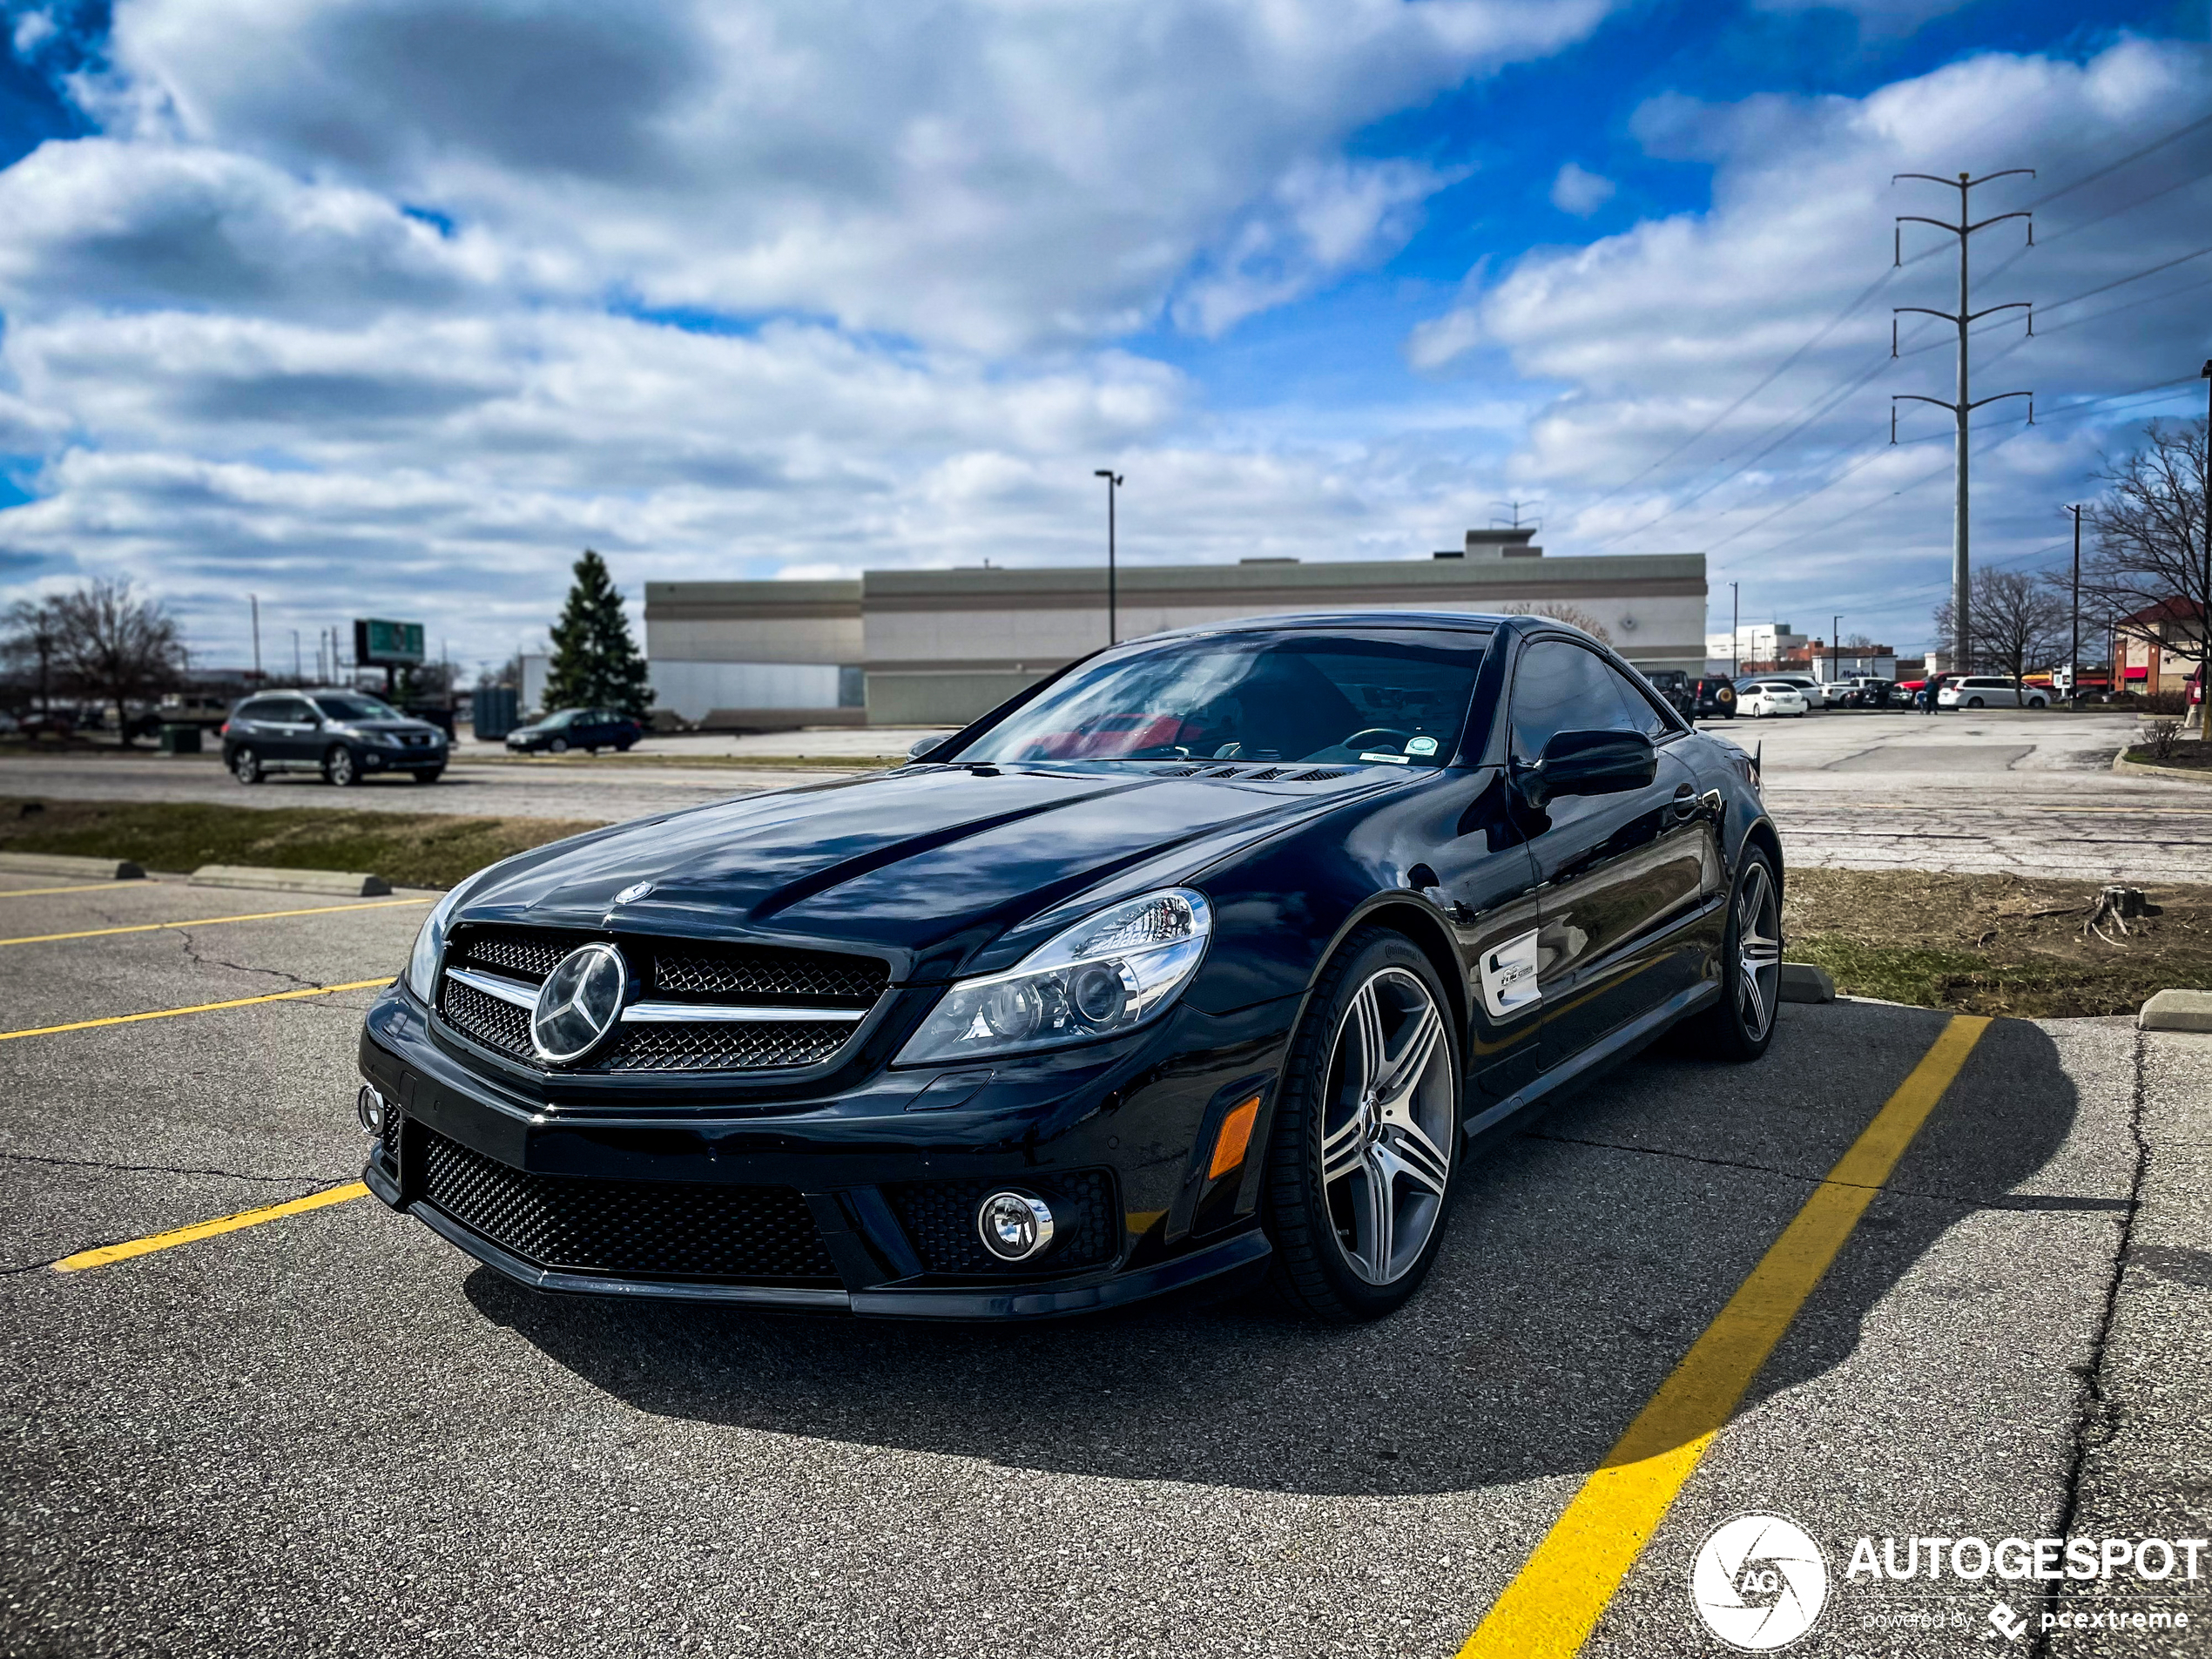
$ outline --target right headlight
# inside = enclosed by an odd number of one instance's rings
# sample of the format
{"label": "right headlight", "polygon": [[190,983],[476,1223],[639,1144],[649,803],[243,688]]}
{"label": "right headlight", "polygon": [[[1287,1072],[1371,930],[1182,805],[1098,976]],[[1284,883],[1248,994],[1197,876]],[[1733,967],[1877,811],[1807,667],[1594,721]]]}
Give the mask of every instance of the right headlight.
{"label": "right headlight", "polygon": [[1211,933],[1211,910],[1203,894],[1177,887],[1152,893],[1108,907],[1059,934],[1006,972],[956,981],[899,1055],[898,1064],[955,1063],[972,1058],[1042,1049],[1113,1035],[1140,1026],[1163,1010],[1197,967]]}

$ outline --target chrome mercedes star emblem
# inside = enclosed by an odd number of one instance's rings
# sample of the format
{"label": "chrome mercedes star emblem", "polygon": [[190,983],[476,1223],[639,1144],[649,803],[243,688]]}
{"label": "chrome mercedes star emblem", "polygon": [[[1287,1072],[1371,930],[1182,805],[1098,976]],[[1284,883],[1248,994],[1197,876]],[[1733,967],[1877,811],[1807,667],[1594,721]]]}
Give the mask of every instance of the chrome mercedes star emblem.
{"label": "chrome mercedes star emblem", "polygon": [[582,1058],[601,1042],[619,1019],[628,982],[627,964],[615,946],[602,941],[584,945],[562,960],[543,983],[532,1009],[529,1030],[537,1055],[551,1063],[568,1063]]}
{"label": "chrome mercedes star emblem", "polygon": [[631,903],[643,899],[653,890],[654,884],[650,881],[641,881],[624,887],[615,895],[615,902],[619,903]]}

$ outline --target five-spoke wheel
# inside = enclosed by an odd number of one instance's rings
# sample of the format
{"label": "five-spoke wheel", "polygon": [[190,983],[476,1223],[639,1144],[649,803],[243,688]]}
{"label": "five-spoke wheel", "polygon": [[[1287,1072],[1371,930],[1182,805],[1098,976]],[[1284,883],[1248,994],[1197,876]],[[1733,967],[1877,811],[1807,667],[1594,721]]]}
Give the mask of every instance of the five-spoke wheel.
{"label": "five-spoke wheel", "polygon": [[1443,981],[1427,955],[1404,934],[1369,926],[1345,941],[1315,983],[1282,1075],[1269,1144],[1262,1215],[1275,1248],[1272,1280],[1278,1294],[1312,1314],[1336,1322],[1378,1318],[1396,1309],[1420,1287],[1440,1246],[1458,1166],[1460,1036]]}

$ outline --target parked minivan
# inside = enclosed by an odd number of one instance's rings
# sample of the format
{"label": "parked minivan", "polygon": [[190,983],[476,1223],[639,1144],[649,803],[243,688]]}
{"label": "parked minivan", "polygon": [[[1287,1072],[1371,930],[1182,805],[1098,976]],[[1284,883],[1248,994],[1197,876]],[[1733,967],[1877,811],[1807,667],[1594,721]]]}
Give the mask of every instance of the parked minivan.
{"label": "parked minivan", "polygon": [[1989,676],[1969,676],[1947,681],[1939,694],[1939,706],[1944,708],[2024,707],[2040,709],[2048,706],[2049,695],[2040,687],[2023,687],[2017,682],[2006,678]]}

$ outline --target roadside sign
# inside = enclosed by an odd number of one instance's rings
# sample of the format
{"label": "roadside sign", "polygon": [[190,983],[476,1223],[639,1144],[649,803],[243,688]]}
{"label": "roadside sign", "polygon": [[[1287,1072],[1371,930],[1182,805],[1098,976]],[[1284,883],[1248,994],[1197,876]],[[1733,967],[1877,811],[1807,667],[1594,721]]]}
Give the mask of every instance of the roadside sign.
{"label": "roadside sign", "polygon": [[383,666],[421,664],[425,659],[425,629],[422,624],[379,619],[356,619],[354,624],[355,660],[362,664]]}

